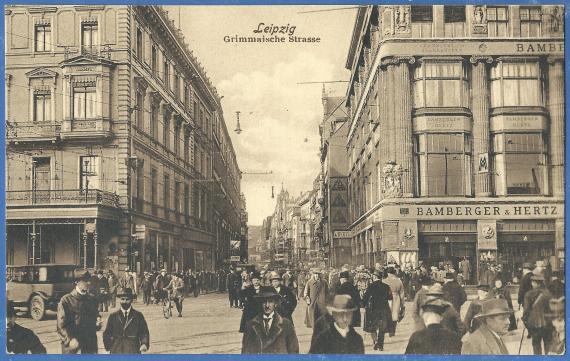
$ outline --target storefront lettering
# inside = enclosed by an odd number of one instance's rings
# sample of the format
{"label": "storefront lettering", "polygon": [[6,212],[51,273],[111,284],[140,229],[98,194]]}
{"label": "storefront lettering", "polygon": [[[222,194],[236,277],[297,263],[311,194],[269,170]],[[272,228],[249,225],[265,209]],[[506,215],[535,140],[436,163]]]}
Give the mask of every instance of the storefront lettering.
{"label": "storefront lettering", "polygon": [[507,216],[511,215],[516,216],[554,216],[559,215],[557,206],[547,205],[541,205],[539,206],[511,206],[507,207],[493,206],[466,206],[416,207],[416,216]]}
{"label": "storefront lettering", "polygon": [[557,52],[555,51],[564,52],[564,43],[560,42],[560,43],[516,43],[518,53],[534,53]]}

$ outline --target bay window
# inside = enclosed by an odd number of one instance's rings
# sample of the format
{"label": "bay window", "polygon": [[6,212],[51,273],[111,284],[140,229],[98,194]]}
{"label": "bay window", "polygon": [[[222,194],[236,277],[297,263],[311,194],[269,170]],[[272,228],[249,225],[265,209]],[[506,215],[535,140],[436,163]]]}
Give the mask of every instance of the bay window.
{"label": "bay window", "polygon": [[95,84],[85,84],[81,85],[74,86],[73,91],[73,119],[90,119],[94,118],[98,116],[98,106],[97,95],[96,91]]}
{"label": "bay window", "polygon": [[548,178],[547,159],[545,138],[542,133],[500,133],[493,136],[493,155],[495,190],[496,195],[527,195],[531,194],[542,195],[548,195]]}
{"label": "bay window", "polygon": [[420,134],[416,136],[414,144],[414,154],[416,171],[418,175],[418,182],[416,185],[416,193],[423,197],[446,196],[469,196],[472,194],[471,187],[471,144],[470,135],[463,133],[447,133],[443,134]]}
{"label": "bay window", "polygon": [[543,90],[540,66],[538,61],[524,61],[499,61],[491,70],[491,76],[490,80],[491,90],[491,107],[526,106],[543,106]]}
{"label": "bay window", "polygon": [[413,83],[414,108],[447,107],[469,107],[468,78],[467,69],[461,61],[434,61],[424,60],[421,65],[415,69]]}

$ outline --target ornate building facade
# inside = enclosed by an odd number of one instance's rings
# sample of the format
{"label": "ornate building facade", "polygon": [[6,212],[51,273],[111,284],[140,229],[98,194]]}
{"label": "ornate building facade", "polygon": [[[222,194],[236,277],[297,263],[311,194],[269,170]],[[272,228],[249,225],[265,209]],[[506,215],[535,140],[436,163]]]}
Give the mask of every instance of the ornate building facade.
{"label": "ornate building facade", "polygon": [[78,6],[7,6],[5,10],[6,35],[7,167],[7,263],[17,265],[52,262],[76,264],[88,268],[147,270],[165,268],[169,271],[187,269],[212,270],[230,257],[230,240],[247,241],[245,201],[240,189],[241,176],[233,147],[226,128],[218,94],[165,10],[158,6],[120,6],[82,5]]}
{"label": "ornate building facade", "polygon": [[376,262],[425,263],[432,265],[447,262],[458,268],[460,262],[468,261],[473,266],[469,279],[474,281],[485,268],[499,264],[511,275],[526,261],[547,260],[556,268],[564,262],[564,41],[563,6],[442,6],[403,6],[369,6],[358,10],[346,66],[351,72],[346,104],[350,113],[350,126],[346,143],[348,159],[349,228],[352,262],[370,265]]}

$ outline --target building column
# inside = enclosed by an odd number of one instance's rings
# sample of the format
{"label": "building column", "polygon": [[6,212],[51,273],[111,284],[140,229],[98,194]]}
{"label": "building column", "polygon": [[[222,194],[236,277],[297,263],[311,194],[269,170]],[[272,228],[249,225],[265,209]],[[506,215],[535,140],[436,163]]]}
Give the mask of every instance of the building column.
{"label": "building column", "polygon": [[93,233],[94,251],[94,268],[96,269],[100,268],[98,266],[98,252],[99,250],[98,245],[99,247],[98,240],[98,234],[96,230]]}
{"label": "building column", "polygon": [[87,269],[87,249],[88,243],[87,245],[88,239],[88,235],[86,231],[84,230],[82,234],[83,250],[84,257],[83,262],[83,268]]}
{"label": "building column", "polygon": [[36,262],[36,250],[37,246],[36,242],[37,242],[36,223],[34,219],[32,222],[32,233],[30,234],[32,243],[32,264],[35,264]]}
{"label": "building column", "polygon": [[550,57],[547,59],[548,65],[548,100],[547,105],[550,115],[550,143],[549,155],[551,160],[550,164],[552,168],[552,175],[553,197],[564,197],[564,163],[565,159],[564,154],[564,107],[565,103],[564,90],[564,62],[563,57]]}
{"label": "building column", "polygon": [[490,157],[490,133],[489,104],[488,83],[487,64],[493,63],[491,57],[474,56],[469,59],[472,64],[472,96],[473,132],[472,136],[473,142],[473,170],[475,174],[475,197],[487,197],[491,196],[491,176],[489,159]]}
{"label": "building column", "polygon": [[413,197],[413,150],[412,127],[412,102],[411,93],[410,64],[415,63],[415,58],[411,57],[396,57],[391,59],[391,65],[388,69],[393,73],[392,84],[389,91],[394,93],[394,101],[388,105],[393,107],[393,142],[395,142],[395,157],[396,163],[402,167],[403,173],[401,179],[401,183],[402,197]]}

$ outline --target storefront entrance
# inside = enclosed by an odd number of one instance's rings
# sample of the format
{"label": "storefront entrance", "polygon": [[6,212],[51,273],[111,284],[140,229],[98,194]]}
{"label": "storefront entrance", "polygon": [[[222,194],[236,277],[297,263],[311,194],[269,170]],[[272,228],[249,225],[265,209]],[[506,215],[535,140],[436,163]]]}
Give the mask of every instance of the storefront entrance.
{"label": "storefront entrance", "polygon": [[441,265],[448,264],[452,265],[456,272],[468,272],[462,275],[466,283],[471,284],[476,283],[476,276],[477,272],[476,267],[476,235],[466,234],[455,234],[443,235],[420,235],[419,250],[419,261],[421,261],[429,267],[434,266],[439,268]]}

